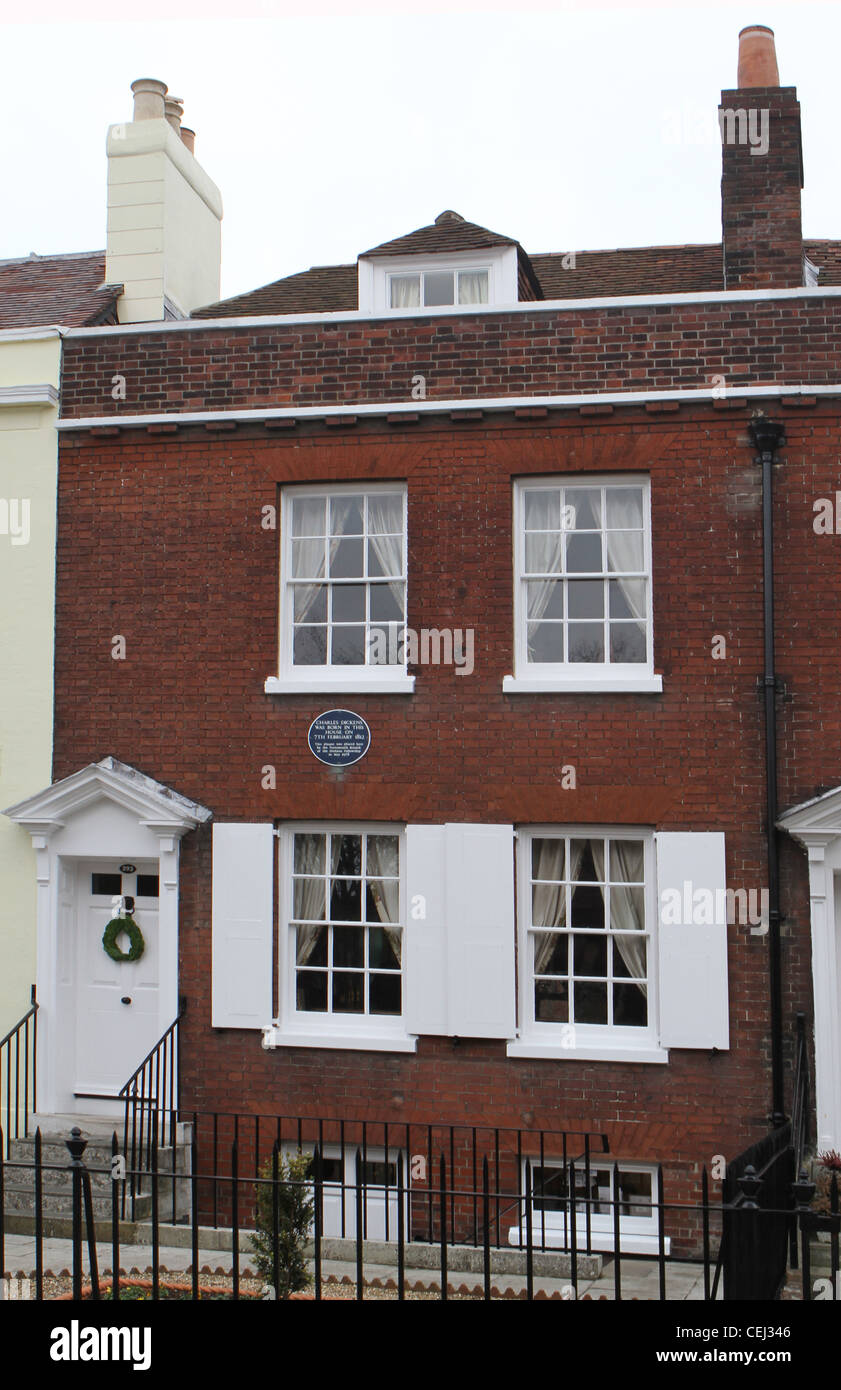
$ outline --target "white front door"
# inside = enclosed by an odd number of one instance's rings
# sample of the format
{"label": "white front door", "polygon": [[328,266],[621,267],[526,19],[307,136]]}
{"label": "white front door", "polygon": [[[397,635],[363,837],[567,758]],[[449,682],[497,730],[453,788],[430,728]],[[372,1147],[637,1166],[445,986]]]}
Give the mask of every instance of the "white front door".
{"label": "white front door", "polygon": [[[160,1018],[159,883],[157,862],[97,861],[80,864],[77,869],[78,898],[75,985],[75,1054],[73,1088],[76,1098],[115,1097],[157,1042],[161,1032]],[[134,962],[112,960],[103,948],[103,933],[116,912],[111,899],[121,894],[146,943],[141,958]],[[126,952],[129,947],[125,935],[116,942]]]}

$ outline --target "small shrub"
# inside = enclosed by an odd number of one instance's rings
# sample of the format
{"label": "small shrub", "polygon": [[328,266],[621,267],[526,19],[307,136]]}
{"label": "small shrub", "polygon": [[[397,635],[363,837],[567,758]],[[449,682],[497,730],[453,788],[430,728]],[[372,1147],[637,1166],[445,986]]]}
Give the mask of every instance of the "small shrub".
{"label": "small shrub", "polygon": [[[288,1156],[279,1153],[277,1194],[278,1208],[278,1230],[277,1245],[278,1285],[275,1290],[275,1297],[282,1300],[307,1287],[312,1280],[307,1269],[305,1252],[315,1209],[309,1180],[312,1160],[309,1155],[299,1152]],[[259,1170],[259,1176],[270,1181],[258,1184],[255,1210],[254,1265],[261,1279],[270,1287],[275,1287],[274,1232],[272,1162],[270,1158]]]}

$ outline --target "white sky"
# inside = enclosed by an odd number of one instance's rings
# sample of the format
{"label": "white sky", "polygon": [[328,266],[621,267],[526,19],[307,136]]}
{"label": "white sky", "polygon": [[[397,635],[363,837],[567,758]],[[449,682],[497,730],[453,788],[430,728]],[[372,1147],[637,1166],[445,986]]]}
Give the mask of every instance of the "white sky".
{"label": "white sky", "polygon": [[229,296],[315,264],[353,261],[361,250],[430,222],[445,207],[519,240],[531,253],[720,239],[720,156],[716,112],[721,89],[735,86],[738,30],[760,22],[775,29],[781,81],[797,87],[803,113],[805,235],[841,238],[841,184],[839,177],[841,6],[831,3],[750,4],[726,0],[696,8],[675,1],[638,7],[590,0],[522,0],[504,5],[472,0],[359,0],[342,5],[338,0],[144,0],[145,23],[108,19],[128,9],[109,0],[80,0],[69,23],[59,0],[31,0],[22,24],[20,0],[0,0],[0,257],[103,248],[105,241],[106,126],[132,118],[131,80],[157,76],[185,101],[185,123],[197,130],[196,153],[224,199],[222,289]]}

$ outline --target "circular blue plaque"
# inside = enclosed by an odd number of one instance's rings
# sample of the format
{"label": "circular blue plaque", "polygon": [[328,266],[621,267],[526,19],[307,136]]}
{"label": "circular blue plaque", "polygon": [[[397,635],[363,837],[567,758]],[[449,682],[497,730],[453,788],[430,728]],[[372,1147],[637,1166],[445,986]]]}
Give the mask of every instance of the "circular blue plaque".
{"label": "circular blue plaque", "polygon": [[337,709],[322,713],[312,723],[308,732],[308,744],[315,757],[321,762],[334,767],[349,766],[359,761],[368,751],[371,741],[370,729],[365,720],[352,711]]}

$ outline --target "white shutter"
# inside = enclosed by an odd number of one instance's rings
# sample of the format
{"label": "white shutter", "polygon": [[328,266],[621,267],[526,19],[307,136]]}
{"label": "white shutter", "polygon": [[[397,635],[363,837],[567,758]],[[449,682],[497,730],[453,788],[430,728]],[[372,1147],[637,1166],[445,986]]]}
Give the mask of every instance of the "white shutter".
{"label": "white shutter", "polygon": [[273,938],[273,875],[274,835],[272,823],[214,823],[212,839],[212,1023],[214,1027],[261,1029],[272,1022]]}
{"label": "white shutter", "polygon": [[660,1043],[664,1047],[729,1049],[729,1000],[728,996],[725,849],[724,834],[716,832],[656,833],[657,868]]}
{"label": "white shutter", "polygon": [[407,903],[405,979],[405,1018],[407,1031],[419,1035],[447,1035],[446,834],[446,827],[435,825],[408,825],[406,833],[406,897]]}
{"label": "white shutter", "polygon": [[443,826],[408,826],[406,840],[407,925],[406,930],[406,1027],[409,1032],[425,1035],[508,1038],[515,1034],[515,1009],[513,827],[509,825],[449,825]]}
{"label": "white shutter", "polygon": [[513,825],[447,825],[448,1029],[450,1036],[512,1038],[515,1032],[515,913],[513,853]]}

